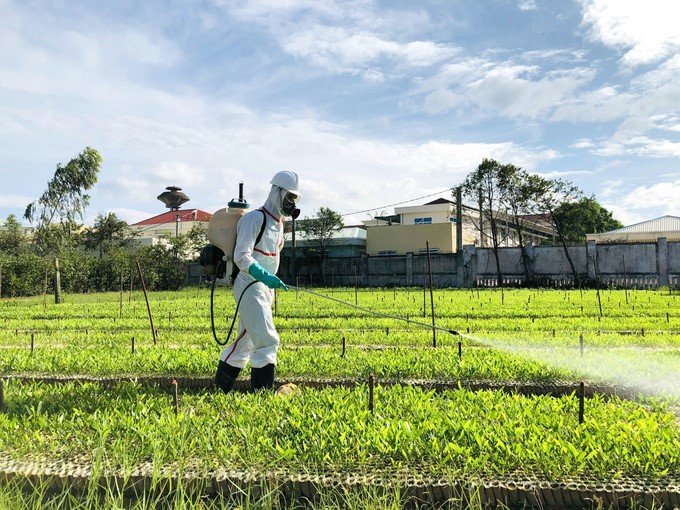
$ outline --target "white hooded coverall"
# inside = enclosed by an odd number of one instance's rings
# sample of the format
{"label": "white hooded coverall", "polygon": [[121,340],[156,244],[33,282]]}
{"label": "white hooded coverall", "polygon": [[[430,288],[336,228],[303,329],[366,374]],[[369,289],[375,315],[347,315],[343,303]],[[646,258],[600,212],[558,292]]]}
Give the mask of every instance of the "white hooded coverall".
{"label": "white hooded coverall", "polygon": [[[260,209],[249,211],[238,221],[236,242],[234,252],[234,263],[239,267],[240,271],[233,284],[233,295],[237,303],[245,289],[239,308],[238,334],[235,340],[223,349],[219,359],[234,367],[244,368],[249,360],[253,368],[260,368],[270,364],[276,365],[276,355],[280,340],[273,321],[272,308],[274,290],[261,283],[256,283],[246,289],[247,285],[256,280],[248,273],[249,266],[255,261],[272,274],[276,274],[280,260],[280,253],[283,246],[283,220],[282,203],[285,190],[273,185],[268,198]],[[262,226],[263,216],[266,223],[260,242],[255,247],[254,244]]]}

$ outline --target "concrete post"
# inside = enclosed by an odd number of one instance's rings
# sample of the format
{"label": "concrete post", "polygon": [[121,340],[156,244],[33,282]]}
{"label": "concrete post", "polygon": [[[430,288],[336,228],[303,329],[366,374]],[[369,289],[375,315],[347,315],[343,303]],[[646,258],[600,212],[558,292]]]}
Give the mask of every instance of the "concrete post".
{"label": "concrete post", "polygon": [[586,250],[587,268],[588,278],[593,282],[597,277],[597,246],[595,240],[588,240],[586,246]]}
{"label": "concrete post", "polygon": [[668,241],[666,237],[659,237],[657,239],[656,248],[657,268],[658,286],[660,287],[669,286],[668,263]]}
{"label": "concrete post", "polygon": [[456,188],[456,252],[458,253],[462,252],[463,246],[463,235],[462,200],[462,190],[460,186]]}
{"label": "concrete post", "polygon": [[464,288],[474,288],[477,274],[477,264],[476,247],[473,245],[465,245],[463,248],[463,262],[465,279],[464,277]]}

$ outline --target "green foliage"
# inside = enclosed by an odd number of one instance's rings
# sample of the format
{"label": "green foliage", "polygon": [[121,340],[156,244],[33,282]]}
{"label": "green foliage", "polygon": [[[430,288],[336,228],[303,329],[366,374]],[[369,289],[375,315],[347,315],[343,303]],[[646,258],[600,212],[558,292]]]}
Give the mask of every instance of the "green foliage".
{"label": "green foliage", "polygon": [[[102,158],[95,149],[88,147],[65,166],[58,164],[53,178],[48,182],[47,189],[40,198],[27,206],[23,217],[31,222],[37,222],[34,242],[41,253],[47,253],[54,249],[53,243],[47,243],[49,239],[56,238],[57,251],[61,248],[63,244],[69,241],[77,225],[77,220],[82,220],[83,213],[89,202],[90,196],[84,193],[96,184]],[[50,232],[49,227],[58,219],[58,229]]]}
{"label": "green foliage", "polygon": [[319,252],[323,258],[325,255],[328,242],[335,232],[339,232],[344,227],[342,216],[337,212],[325,207],[321,207],[317,213],[315,218],[306,218],[300,222],[300,230],[303,232],[304,238],[317,241]]}
{"label": "green foliage", "polygon": [[[211,380],[221,348],[213,343],[209,324],[207,287],[148,294],[159,338],[154,345],[142,292],[70,295],[58,306],[37,298],[0,300],[0,373],[4,374],[5,411],[0,414],[1,461],[53,469],[92,468],[92,481],[113,474],[128,481],[140,474],[177,476],[180,485],[183,472],[215,477],[241,471],[250,477],[306,475],[400,483],[406,475],[410,480],[524,480],[616,482],[629,479],[662,484],[673,483],[680,468],[680,430],[677,425],[677,374],[680,369],[679,300],[660,291],[603,291],[604,318],[599,317],[596,292],[520,290],[482,291],[439,289],[434,292],[439,327],[473,332],[459,337],[440,331],[438,348],[431,348],[431,331],[415,323],[423,321],[423,293],[408,288],[356,292],[352,289],[314,289],[336,299],[395,317],[379,316],[304,292],[277,292],[275,319],[281,338],[277,372],[278,380],[342,379],[346,386],[302,390],[283,399],[271,392],[222,394],[213,390],[182,387],[181,375]],[[585,423],[578,423],[578,395],[525,395],[500,389],[522,381],[531,388],[547,388],[550,383],[576,388],[576,381],[586,381],[587,389],[621,380],[628,384],[640,373],[647,382],[666,369],[676,399],[638,394],[632,400],[596,395],[585,399]],[[80,381],[49,384],[11,380],[10,374],[61,375],[124,375],[136,380],[112,385]],[[180,381],[178,413],[166,388],[141,382],[144,375],[175,377]],[[221,289],[215,295],[219,315],[230,316],[236,307],[229,289]],[[486,382],[499,389],[469,391],[456,383]],[[369,409],[369,390],[365,382],[370,374],[376,375],[372,413]],[[434,384],[446,381],[453,389],[429,390],[412,379]],[[0,498],[17,508],[19,498],[0,489]],[[634,329],[638,334],[606,333],[605,328]],[[159,491],[138,493],[138,498],[161,498]],[[369,508],[364,500],[351,507],[345,504],[328,508]],[[579,355],[579,335],[585,335],[585,354]],[[164,252],[149,252],[149,257],[172,255],[171,247]],[[177,508],[194,508],[188,500],[176,501]],[[457,340],[463,344],[462,359],[457,356]],[[138,339],[135,352],[131,352],[130,337]],[[346,339],[347,351],[341,356],[341,339]],[[210,508],[205,498],[195,508]],[[35,350],[28,349],[34,331]],[[63,493],[75,505],[75,494]],[[624,395],[625,385],[617,387],[617,394]]]}
{"label": "green foliage", "polygon": [[5,221],[4,228],[0,230],[0,257],[7,257],[18,256],[28,251],[28,241],[26,233],[18,221],[15,215],[10,214]]}
{"label": "green foliage", "polygon": [[119,220],[115,213],[110,213],[106,214],[98,214],[92,228],[87,228],[82,238],[82,244],[85,249],[94,250],[98,253],[100,260],[117,246],[123,246],[130,243],[137,233],[130,230],[127,223],[123,220]]}
{"label": "green foliage", "polygon": [[152,246],[146,246],[139,248],[135,256],[140,264],[147,289],[152,290],[176,290],[182,287],[186,279],[187,271],[187,267],[185,263],[177,257],[177,246],[181,246],[181,244],[175,246],[160,243]]}
{"label": "green foliage", "polygon": [[592,197],[586,197],[577,201],[571,202],[565,202],[557,206],[554,211],[554,216],[555,220],[560,226],[566,242],[570,244],[583,244],[586,240],[586,234],[604,232],[624,227],[621,222],[613,218],[612,212],[604,208]]}

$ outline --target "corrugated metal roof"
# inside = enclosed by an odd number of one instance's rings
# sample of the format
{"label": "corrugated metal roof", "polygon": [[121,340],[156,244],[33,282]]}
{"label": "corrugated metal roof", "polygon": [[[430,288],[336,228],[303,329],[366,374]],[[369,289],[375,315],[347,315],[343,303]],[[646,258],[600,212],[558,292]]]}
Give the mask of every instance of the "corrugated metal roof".
{"label": "corrugated metal roof", "polygon": [[680,231],[680,217],[666,215],[661,217],[635,224],[607,232],[605,234],[619,234],[657,232],[675,232]]}

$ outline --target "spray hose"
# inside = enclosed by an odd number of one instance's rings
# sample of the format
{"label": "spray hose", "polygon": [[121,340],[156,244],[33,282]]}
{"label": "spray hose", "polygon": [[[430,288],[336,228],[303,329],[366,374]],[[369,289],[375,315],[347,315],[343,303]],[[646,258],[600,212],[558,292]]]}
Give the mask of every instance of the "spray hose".
{"label": "spray hose", "polygon": [[[223,342],[217,337],[214,320],[214,292],[217,278],[214,278],[211,286],[210,309],[211,326],[214,339],[218,345],[223,346],[228,343],[232,333],[238,313],[241,301],[247,289],[258,281],[256,280],[248,284],[244,289],[239,298],[226,338]],[[224,262],[220,262],[222,265]],[[218,269],[219,271],[219,264]]]}

